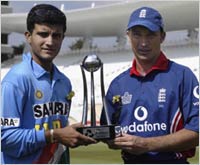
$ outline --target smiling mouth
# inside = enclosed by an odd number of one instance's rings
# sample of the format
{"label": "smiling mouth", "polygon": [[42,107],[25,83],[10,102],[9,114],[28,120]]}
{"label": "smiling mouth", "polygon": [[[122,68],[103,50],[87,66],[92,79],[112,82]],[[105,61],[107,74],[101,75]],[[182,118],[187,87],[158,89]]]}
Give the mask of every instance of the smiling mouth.
{"label": "smiling mouth", "polygon": [[52,49],[43,49],[43,51],[48,52],[54,52],[56,50]]}

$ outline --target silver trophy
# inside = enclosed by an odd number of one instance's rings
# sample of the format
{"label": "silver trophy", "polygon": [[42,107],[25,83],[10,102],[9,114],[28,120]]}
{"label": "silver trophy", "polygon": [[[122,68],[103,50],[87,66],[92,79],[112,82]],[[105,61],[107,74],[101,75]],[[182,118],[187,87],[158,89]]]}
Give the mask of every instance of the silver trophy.
{"label": "silver trophy", "polygon": [[[82,64],[80,65],[82,73],[83,79],[83,95],[84,93],[83,105],[82,124],[85,125],[87,124],[88,104],[88,96],[86,78],[84,69],[85,70],[89,72],[90,72],[91,80],[91,125],[89,126],[82,127],[77,129],[79,132],[85,135],[93,138],[97,140],[110,139],[116,138],[115,137],[115,126],[111,124],[111,122],[108,115],[107,107],[105,97],[104,81],[103,74],[103,64],[99,58],[98,56],[93,54],[94,55],[87,55],[83,60]],[[101,68],[100,73],[101,89],[102,103],[103,107],[102,110],[104,111],[106,118],[107,125],[96,125],[96,116],[95,103],[94,84],[94,72],[98,70],[100,68]]]}

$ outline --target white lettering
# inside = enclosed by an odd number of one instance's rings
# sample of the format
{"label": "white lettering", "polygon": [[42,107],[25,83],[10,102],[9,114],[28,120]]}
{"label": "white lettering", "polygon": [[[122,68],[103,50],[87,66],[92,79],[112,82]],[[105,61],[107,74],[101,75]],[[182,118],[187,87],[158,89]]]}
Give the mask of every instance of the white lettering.
{"label": "white lettering", "polygon": [[130,132],[130,133],[141,132],[149,132],[162,131],[166,131],[167,127],[168,126],[164,123],[154,123],[152,124],[147,122],[149,121],[146,121],[142,124],[136,124],[136,122],[133,122],[131,125],[127,126],[121,127],[121,132],[125,133]]}
{"label": "white lettering", "polygon": [[165,123],[161,123],[160,127],[161,125],[161,130],[166,130],[167,128],[166,124]]}

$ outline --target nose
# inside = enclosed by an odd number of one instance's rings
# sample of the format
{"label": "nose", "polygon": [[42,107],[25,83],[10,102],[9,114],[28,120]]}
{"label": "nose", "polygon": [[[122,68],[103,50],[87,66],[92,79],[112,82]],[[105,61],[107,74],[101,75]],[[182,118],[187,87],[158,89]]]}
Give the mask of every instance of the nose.
{"label": "nose", "polygon": [[148,37],[141,37],[140,42],[141,46],[145,47],[146,46],[148,45],[149,41],[147,38]]}
{"label": "nose", "polygon": [[51,45],[53,45],[53,37],[50,35],[47,37],[46,44]]}

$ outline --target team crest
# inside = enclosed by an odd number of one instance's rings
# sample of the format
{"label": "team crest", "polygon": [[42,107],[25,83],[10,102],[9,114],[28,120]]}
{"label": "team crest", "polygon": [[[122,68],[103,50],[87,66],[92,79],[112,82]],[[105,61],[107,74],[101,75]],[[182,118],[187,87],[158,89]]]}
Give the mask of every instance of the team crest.
{"label": "team crest", "polygon": [[40,90],[36,90],[35,95],[36,98],[38,99],[42,99],[43,95],[43,94]]}
{"label": "team crest", "polygon": [[164,102],[166,102],[166,89],[165,88],[161,88],[160,90],[159,88],[158,98],[158,102],[162,103],[161,102],[163,103]]}
{"label": "team crest", "polygon": [[127,92],[126,91],[122,97],[122,102],[125,106],[125,104],[130,104],[132,99],[132,94],[130,94]]}
{"label": "team crest", "polygon": [[146,9],[143,9],[140,11],[139,18],[145,18],[146,16],[146,11],[147,13]]}

